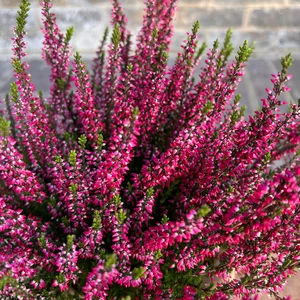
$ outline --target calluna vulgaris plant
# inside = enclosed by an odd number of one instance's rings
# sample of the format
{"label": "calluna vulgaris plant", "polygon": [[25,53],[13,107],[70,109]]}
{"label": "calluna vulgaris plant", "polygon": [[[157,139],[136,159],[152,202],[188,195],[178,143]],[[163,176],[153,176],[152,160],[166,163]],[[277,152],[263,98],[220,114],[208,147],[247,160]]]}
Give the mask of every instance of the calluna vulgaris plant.
{"label": "calluna vulgaris plant", "polygon": [[[15,80],[6,99],[6,109],[0,120],[0,205],[0,299],[225,299],[237,297],[247,299],[262,291],[279,298],[278,293],[288,278],[300,265],[300,149],[299,103],[288,105],[279,99],[281,93],[290,90],[284,84],[292,77],[286,72],[292,61],[290,54],[282,59],[282,71],[272,75],[273,88],[268,90],[261,109],[252,116],[244,117],[244,108],[239,106],[240,95],[234,95],[246,62],[254,48],[245,42],[240,48],[233,63],[226,62],[233,49],[230,41],[231,31],[227,32],[223,47],[216,41],[208,53],[199,80],[191,78],[206,45],[197,47],[198,21],[194,25],[173,66],[167,65],[176,0],[148,0],[142,28],[137,37],[136,52],[131,51],[130,33],[126,29],[126,19],[118,0],[114,0],[111,22],[114,27],[106,58],[104,51],[108,34],[106,30],[90,76],[79,54],[74,55],[73,66],[69,66],[71,53],[69,44],[73,31],[72,27],[64,34],[59,31],[49,0],[42,3],[44,41],[42,56],[51,68],[51,96],[46,100],[41,93],[36,94],[24,59],[26,17],[29,9],[29,0],[22,0],[13,39],[13,64]],[[230,275],[235,272],[240,274],[239,280]]]}

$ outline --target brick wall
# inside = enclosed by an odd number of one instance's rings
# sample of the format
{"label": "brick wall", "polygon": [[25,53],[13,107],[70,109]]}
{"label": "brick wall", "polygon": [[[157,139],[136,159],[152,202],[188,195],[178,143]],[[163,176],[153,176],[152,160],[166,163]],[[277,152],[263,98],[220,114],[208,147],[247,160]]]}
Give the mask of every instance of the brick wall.
{"label": "brick wall", "polygon": [[[177,51],[179,43],[185,38],[185,34],[191,27],[195,20],[200,20],[201,25],[200,34],[201,39],[207,41],[210,46],[216,38],[222,38],[228,27],[232,27],[234,32],[233,41],[236,46],[240,45],[245,38],[251,41],[256,41],[256,55],[267,53],[277,56],[291,51],[296,55],[300,54],[300,0],[179,0],[175,23],[176,32],[174,39],[173,51]],[[84,54],[94,53],[105,27],[109,24],[110,11],[111,5],[109,0],[55,0],[53,10],[56,14],[62,31],[71,25],[75,25],[75,34],[72,44],[74,49]],[[11,41],[11,31],[15,23],[16,9],[21,0],[0,0],[0,55],[10,55]],[[32,54],[39,54],[42,43],[40,12],[38,0],[32,0],[32,6],[28,21],[28,52]],[[129,20],[129,28],[135,35],[141,25],[143,10],[143,0],[121,0]]]}

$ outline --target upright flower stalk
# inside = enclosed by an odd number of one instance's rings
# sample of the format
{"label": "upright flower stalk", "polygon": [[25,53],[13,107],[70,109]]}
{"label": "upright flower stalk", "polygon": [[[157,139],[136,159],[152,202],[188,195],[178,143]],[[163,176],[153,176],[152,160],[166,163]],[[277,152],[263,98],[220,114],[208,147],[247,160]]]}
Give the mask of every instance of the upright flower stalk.
{"label": "upright flower stalk", "polygon": [[233,50],[231,39],[232,31],[228,30],[222,48],[217,40],[207,52],[204,66],[198,78],[193,78],[195,69],[207,45],[198,45],[199,22],[195,22],[172,67],[167,60],[173,30],[172,21],[176,8],[176,0],[146,1],[145,17],[137,39],[137,51],[131,51],[130,33],[126,28],[127,20],[119,0],[112,0],[112,33],[106,56],[105,51],[108,34],[107,29],[94,59],[91,77],[80,55],[76,53],[71,64],[70,40],[73,33],[72,27],[64,34],[58,28],[50,0],[41,3],[44,38],[42,56],[51,68],[50,80],[52,84],[49,99],[36,93],[28,71],[30,66],[23,61],[25,45],[25,26],[30,4],[28,0],[22,0],[13,39],[13,64],[15,80],[5,101],[7,109],[0,117],[0,296],[4,299],[207,299],[250,298],[264,291],[280,300],[279,293],[286,281],[300,266],[300,114],[299,103],[286,104],[279,98],[290,89],[286,84],[293,76],[287,73],[293,59],[290,54],[282,58],[282,70],[271,77],[272,89],[267,89],[261,108],[252,116],[244,116],[245,108],[239,105],[240,95],[235,93],[254,47],[245,41],[232,62],[227,61]]}

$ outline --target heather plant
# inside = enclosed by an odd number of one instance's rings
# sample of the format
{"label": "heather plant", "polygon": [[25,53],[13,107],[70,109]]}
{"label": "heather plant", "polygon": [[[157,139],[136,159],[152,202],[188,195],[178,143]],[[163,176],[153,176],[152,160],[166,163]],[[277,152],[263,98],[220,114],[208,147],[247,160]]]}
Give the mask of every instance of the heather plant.
{"label": "heather plant", "polygon": [[111,21],[113,29],[110,40],[106,29],[90,73],[78,53],[71,58],[70,42],[74,28],[69,28],[64,35],[59,29],[49,0],[41,3],[44,38],[42,56],[51,68],[51,83],[50,97],[46,99],[41,92],[36,93],[25,57],[25,26],[30,2],[22,0],[14,33],[12,62],[15,80],[6,99],[6,109],[0,120],[0,299],[227,299],[237,297],[247,299],[263,291],[280,299],[278,294],[289,276],[300,266],[300,148],[299,104],[288,104],[280,100],[281,94],[289,90],[285,83],[293,77],[287,73],[292,61],[291,55],[281,58],[282,70],[271,77],[273,89],[266,89],[266,98],[261,100],[261,108],[252,116],[244,116],[245,108],[239,105],[240,95],[235,91],[244,73],[245,64],[254,48],[245,41],[232,62],[227,61],[233,50],[229,29],[222,47],[217,40],[207,52],[202,71],[197,79],[193,74],[207,45],[198,43],[199,22],[195,23],[173,65],[167,65],[176,0],[147,0],[143,25],[137,37],[136,50],[132,50],[131,36],[126,27],[126,18],[118,0],[114,0]]}

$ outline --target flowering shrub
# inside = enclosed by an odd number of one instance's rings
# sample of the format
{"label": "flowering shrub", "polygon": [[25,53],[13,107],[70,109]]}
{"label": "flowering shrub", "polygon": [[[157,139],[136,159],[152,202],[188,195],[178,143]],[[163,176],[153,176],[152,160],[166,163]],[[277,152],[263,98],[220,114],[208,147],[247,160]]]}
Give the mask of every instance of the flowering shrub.
{"label": "flowering shrub", "polygon": [[[137,39],[137,50],[133,53],[125,16],[118,0],[113,0],[112,22],[113,30],[106,57],[107,30],[101,43],[90,76],[78,52],[74,56],[73,64],[70,68],[72,27],[64,35],[58,28],[49,0],[42,3],[44,41],[42,56],[51,68],[51,97],[45,100],[41,92],[36,94],[24,59],[26,17],[29,9],[29,0],[22,0],[13,39],[13,64],[15,80],[6,99],[6,110],[0,119],[0,299],[225,299],[236,296],[248,299],[262,290],[279,298],[278,293],[287,279],[300,264],[300,198],[299,103],[287,105],[279,99],[281,93],[290,90],[285,84],[292,77],[286,72],[292,61],[290,54],[282,59],[282,71],[272,75],[273,89],[266,89],[266,98],[262,100],[262,107],[254,116],[244,117],[244,108],[239,106],[240,95],[235,92],[253,47],[244,42],[232,63],[226,62],[233,49],[228,31],[222,48],[217,40],[208,52],[198,81],[191,76],[206,46],[197,46],[198,21],[194,25],[172,67],[167,65],[176,0],[148,0],[142,28]],[[239,280],[230,275],[235,272],[240,274]]]}

